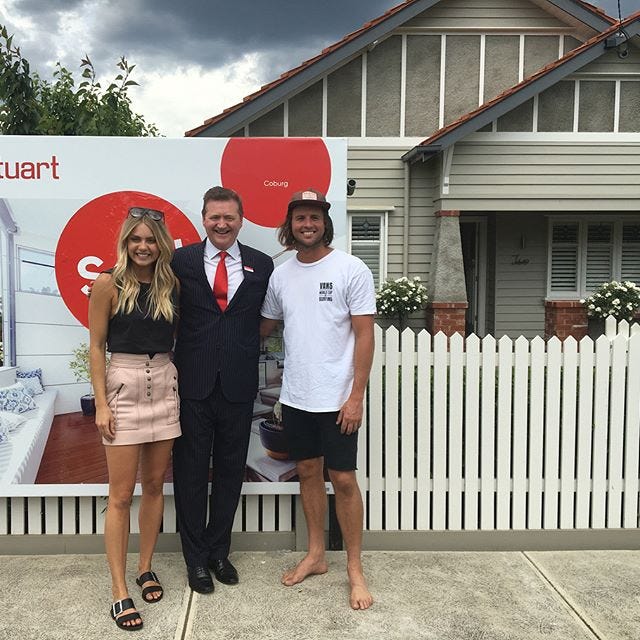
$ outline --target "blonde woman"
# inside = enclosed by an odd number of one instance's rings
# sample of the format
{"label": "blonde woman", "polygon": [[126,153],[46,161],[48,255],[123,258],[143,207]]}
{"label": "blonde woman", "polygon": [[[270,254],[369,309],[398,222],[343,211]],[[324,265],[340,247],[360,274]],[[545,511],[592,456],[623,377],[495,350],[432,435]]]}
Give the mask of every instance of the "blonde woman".
{"label": "blonde woman", "polygon": [[[117,248],[117,261],[113,270],[101,274],[94,283],[89,305],[90,353],[91,376],[96,402],[96,424],[105,446],[109,478],[109,497],[104,530],[106,553],[112,580],[113,603],[110,614],[119,628],[126,630],[141,630],[143,622],[128,592],[125,575],[129,528],[130,506],[138,472],[141,478],[142,494],[139,516],[140,550],[136,583],[142,588],[142,598],[149,603],[158,602],[164,594],[158,578],[150,567],[163,513],[163,483],[174,439],[180,435],[177,372],[167,353],[172,350],[177,319],[178,284],[170,265],[173,252],[173,241],[165,226],[163,212],[134,206],[121,227]],[[109,367],[106,371],[105,354],[107,348],[112,354]]]}

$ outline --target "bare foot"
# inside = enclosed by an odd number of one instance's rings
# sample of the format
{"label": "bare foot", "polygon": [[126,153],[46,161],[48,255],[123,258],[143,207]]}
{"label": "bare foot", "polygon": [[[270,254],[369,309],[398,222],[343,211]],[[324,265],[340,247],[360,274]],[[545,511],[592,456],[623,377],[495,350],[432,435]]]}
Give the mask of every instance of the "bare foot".
{"label": "bare foot", "polygon": [[349,581],[351,590],[349,599],[351,608],[357,610],[361,610],[368,609],[373,603],[373,598],[368,589],[362,570],[353,568],[355,569],[348,569]]}
{"label": "bare foot", "polygon": [[286,586],[291,586],[300,583],[307,577],[311,575],[319,575],[327,572],[328,568],[325,560],[316,560],[307,555],[292,569],[284,573],[281,579],[282,584]]}

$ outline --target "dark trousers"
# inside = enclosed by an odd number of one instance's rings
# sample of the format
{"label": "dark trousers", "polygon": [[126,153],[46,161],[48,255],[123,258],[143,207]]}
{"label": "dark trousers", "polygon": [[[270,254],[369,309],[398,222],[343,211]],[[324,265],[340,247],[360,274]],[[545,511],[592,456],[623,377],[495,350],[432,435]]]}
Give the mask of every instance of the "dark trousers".
{"label": "dark trousers", "polygon": [[[233,404],[225,399],[218,382],[213,392],[203,400],[182,399],[180,412],[182,436],[175,440],[173,451],[173,476],[177,519],[185,561],[188,566],[207,566],[209,559],[225,559],[229,553],[232,526],[242,487],[253,412],[253,401]],[[210,461],[212,457],[213,471],[210,495],[208,490]],[[207,497],[209,502],[209,517],[207,523]]]}

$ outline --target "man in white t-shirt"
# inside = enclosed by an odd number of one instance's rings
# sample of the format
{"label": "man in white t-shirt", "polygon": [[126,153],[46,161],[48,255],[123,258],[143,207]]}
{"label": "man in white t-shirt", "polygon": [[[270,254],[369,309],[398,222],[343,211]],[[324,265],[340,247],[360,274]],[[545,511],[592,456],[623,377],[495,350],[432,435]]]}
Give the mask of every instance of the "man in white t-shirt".
{"label": "man in white t-shirt", "polygon": [[333,236],[333,225],[328,213],[330,205],[322,193],[309,189],[294,194],[289,204],[286,219],[279,230],[278,239],[285,247],[297,250],[297,254],[275,269],[271,277],[262,310],[262,336],[269,335],[280,320],[284,322],[285,361],[281,397],[283,423],[291,458],[296,460],[303,506],[308,528],[308,553],[297,566],[283,575],[282,583],[287,586],[297,584],[310,575],[325,573],[324,521],[327,503],[323,471],[325,462],[335,493],[337,514],[347,552],[347,569],[350,586],[350,606],[355,609],[368,609],[373,601],[364,577],[361,561],[363,504],[356,478],[357,434],[362,422],[364,395],[373,357],[374,339],[375,290],[371,272],[360,259],[330,247]]}

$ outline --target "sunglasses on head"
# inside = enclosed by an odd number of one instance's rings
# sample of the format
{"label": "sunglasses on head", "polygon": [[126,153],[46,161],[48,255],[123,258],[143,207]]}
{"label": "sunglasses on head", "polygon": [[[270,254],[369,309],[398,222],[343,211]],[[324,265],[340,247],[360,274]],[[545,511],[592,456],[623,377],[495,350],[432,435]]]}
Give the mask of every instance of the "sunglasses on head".
{"label": "sunglasses on head", "polygon": [[136,219],[140,219],[144,217],[148,217],[152,220],[159,222],[164,220],[164,213],[158,210],[140,207],[131,207],[128,211],[128,216]]}

